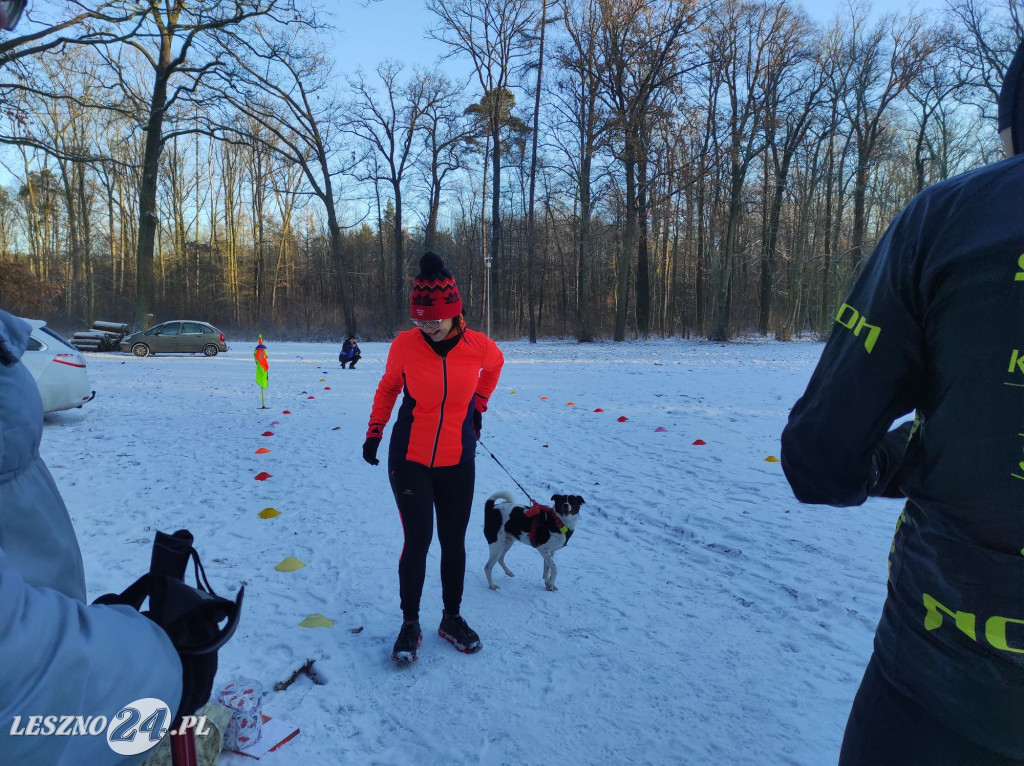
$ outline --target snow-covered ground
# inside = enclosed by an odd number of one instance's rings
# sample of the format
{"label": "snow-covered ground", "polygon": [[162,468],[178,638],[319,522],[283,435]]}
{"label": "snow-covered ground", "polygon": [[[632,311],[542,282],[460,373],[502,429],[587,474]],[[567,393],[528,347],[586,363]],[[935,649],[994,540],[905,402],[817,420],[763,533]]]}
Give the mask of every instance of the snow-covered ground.
{"label": "snow-covered ground", "polygon": [[[468,565],[463,613],[484,641],[483,652],[462,656],[435,634],[441,611],[436,540],[431,552],[421,614],[425,633],[418,663],[396,668],[388,655],[400,624],[397,567],[403,536],[383,465],[372,467],[361,461],[361,443],[388,345],[365,342],[358,370],[340,370],[335,346],[268,341],[271,384],[261,410],[251,340],[232,340],[230,352],[214,357],[87,354],[96,399],[82,410],[48,416],[42,450],[69,507],[85,558],[90,597],[121,589],[146,569],[154,530],[191,529],[213,585],[226,594],[246,583],[244,615],[236,636],[221,652],[217,686],[239,677],[257,678],[268,690],[263,709],[302,727],[299,736],[262,760],[270,764],[827,764],[836,762],[846,716],[867,659],[885,591],[886,556],[900,504],[877,499],[856,510],[801,505],[792,498],[778,462],[780,431],[822,348],[818,343],[660,341],[592,344],[504,342],[505,369],[483,421],[483,442],[535,499],[545,503],[555,491],[586,498],[572,542],[556,555],[559,591],[544,590],[539,555],[519,544],[507,555],[516,579],[494,570],[500,590],[487,589],[482,504],[497,489],[522,494],[495,461],[479,449],[475,508],[467,539]],[[301,677],[285,691],[271,690],[311,658],[325,685]],[[299,627],[313,613],[335,621],[327,628]],[[274,570],[288,556],[306,565],[293,573]],[[222,763],[253,763],[227,755]],[[270,506],[281,515],[259,517]]]}

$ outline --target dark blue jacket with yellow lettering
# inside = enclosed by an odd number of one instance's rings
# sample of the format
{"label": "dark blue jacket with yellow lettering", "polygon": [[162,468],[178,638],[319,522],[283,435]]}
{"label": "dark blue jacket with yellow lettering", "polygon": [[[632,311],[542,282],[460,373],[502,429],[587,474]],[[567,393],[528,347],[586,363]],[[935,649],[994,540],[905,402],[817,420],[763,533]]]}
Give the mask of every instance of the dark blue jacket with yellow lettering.
{"label": "dark blue jacket with yellow lettering", "polygon": [[1009,757],[1024,759],[1024,156],[1020,155],[937,184],[918,195],[896,218],[865,265],[843,307],[804,395],[795,403],[782,436],[782,464],[796,497],[803,502],[847,506],[864,503],[878,472],[871,457],[894,421],[912,411],[918,420],[894,484],[908,499],[898,523],[890,557],[888,595],[875,636],[875,652],[888,679],[959,733]]}

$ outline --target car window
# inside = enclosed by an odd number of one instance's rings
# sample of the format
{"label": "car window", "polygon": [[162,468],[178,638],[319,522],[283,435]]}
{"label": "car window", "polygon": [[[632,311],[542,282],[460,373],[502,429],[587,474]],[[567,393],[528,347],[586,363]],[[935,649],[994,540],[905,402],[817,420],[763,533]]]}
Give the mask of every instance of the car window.
{"label": "car window", "polygon": [[201,326],[196,323],[183,322],[182,325],[182,334],[200,334],[202,331]]}
{"label": "car window", "polygon": [[160,328],[161,335],[174,336],[179,335],[180,327],[180,322],[170,322],[172,323],[167,323]]}
{"label": "car window", "polygon": [[42,343],[34,337],[30,337],[27,347],[27,350],[34,351],[42,350],[44,347]]}
{"label": "car window", "polygon": [[63,338],[45,326],[44,326],[39,329],[53,339],[59,344],[73,351],[78,351],[70,344]]}
{"label": "car window", "polygon": [[211,334],[215,332],[214,328],[211,327],[207,325],[200,325],[201,329],[203,333]]}

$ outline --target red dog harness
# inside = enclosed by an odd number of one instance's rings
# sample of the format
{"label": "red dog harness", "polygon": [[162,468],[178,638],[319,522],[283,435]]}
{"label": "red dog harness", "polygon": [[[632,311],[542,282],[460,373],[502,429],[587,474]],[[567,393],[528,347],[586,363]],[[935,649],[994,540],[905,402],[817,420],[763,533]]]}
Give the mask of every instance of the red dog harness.
{"label": "red dog harness", "polygon": [[532,505],[524,511],[524,515],[528,518],[534,518],[533,523],[528,534],[532,544],[534,544],[537,532],[540,525],[545,523],[547,518],[552,518],[562,535],[568,533],[568,527],[552,507],[541,505],[537,501],[533,501]]}

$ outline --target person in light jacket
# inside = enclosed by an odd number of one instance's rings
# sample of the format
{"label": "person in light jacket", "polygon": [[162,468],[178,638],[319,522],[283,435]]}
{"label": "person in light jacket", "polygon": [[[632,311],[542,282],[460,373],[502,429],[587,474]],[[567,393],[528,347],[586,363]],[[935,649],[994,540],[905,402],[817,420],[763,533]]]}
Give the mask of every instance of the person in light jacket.
{"label": "person in light jacket", "polygon": [[106,734],[66,736],[31,734],[33,730],[46,732],[48,716],[104,716],[108,723],[128,704],[144,698],[155,698],[165,703],[173,714],[182,700],[182,666],[173,644],[161,627],[130,607],[87,605],[82,555],[66,506],[39,452],[43,428],[42,404],[34,379],[20,360],[29,340],[30,325],[0,310],[0,764],[134,764],[146,756],[121,757],[108,745]]}

